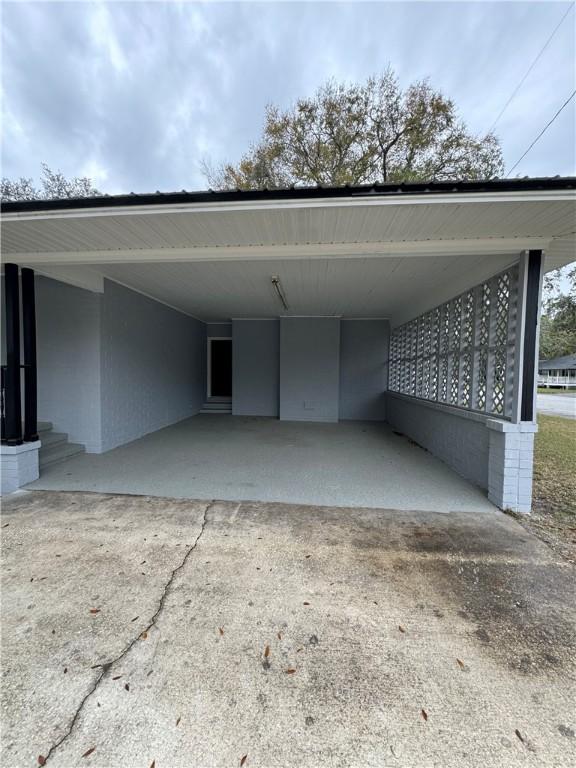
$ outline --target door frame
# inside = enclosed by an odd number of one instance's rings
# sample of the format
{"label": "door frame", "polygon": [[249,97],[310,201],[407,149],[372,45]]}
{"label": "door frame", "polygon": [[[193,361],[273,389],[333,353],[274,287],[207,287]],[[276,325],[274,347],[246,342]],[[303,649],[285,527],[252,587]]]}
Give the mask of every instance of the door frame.
{"label": "door frame", "polygon": [[[207,384],[206,388],[207,394],[207,398],[212,398],[211,390],[212,384],[211,380],[212,372],[212,341],[216,341],[227,340],[232,342],[232,336],[227,336],[223,337],[207,337]],[[215,396],[222,400],[232,400],[231,395],[229,398],[225,397]]]}

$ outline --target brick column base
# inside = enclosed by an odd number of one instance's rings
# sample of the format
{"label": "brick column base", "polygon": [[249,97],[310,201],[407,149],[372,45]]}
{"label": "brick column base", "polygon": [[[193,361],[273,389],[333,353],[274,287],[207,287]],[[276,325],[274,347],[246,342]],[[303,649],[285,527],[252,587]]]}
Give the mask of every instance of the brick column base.
{"label": "brick column base", "polygon": [[534,436],[538,429],[537,424],[530,422],[510,423],[494,419],[486,422],[490,432],[489,441],[488,498],[501,509],[523,513],[531,512],[533,468]]}
{"label": "brick column base", "polygon": [[39,478],[39,449],[41,445],[40,440],[16,446],[0,445],[0,495],[11,493],[26,484]]}

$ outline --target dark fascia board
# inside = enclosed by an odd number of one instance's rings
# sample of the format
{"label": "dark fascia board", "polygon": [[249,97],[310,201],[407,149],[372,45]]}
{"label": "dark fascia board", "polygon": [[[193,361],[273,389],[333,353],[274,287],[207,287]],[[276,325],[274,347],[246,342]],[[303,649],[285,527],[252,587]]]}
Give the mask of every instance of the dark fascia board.
{"label": "dark fascia board", "polygon": [[576,189],[576,177],[553,177],[547,178],[498,179],[482,181],[427,182],[390,183],[354,186],[334,186],[296,187],[277,189],[215,191],[211,190],[190,192],[184,190],[179,192],[108,195],[92,197],[3,202],[1,206],[3,212],[10,213],[115,207],[179,204],[297,200],[308,200],[347,197],[386,197],[420,195],[534,191],[547,191]]}

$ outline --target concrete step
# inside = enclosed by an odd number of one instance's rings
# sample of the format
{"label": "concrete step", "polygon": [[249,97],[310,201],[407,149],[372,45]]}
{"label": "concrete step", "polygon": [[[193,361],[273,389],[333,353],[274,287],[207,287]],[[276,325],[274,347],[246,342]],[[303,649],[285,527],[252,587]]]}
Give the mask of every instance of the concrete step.
{"label": "concrete step", "polygon": [[68,438],[67,433],[61,433],[50,431],[39,432],[39,436],[42,444],[42,448],[47,448],[48,446],[52,446],[63,443],[67,442]]}
{"label": "concrete step", "polygon": [[230,414],[232,411],[232,406],[231,402],[207,402],[203,404],[200,413],[226,413]]}
{"label": "concrete step", "polygon": [[40,469],[52,464],[65,460],[79,454],[83,453],[85,449],[83,445],[71,443],[58,443],[55,445],[41,448],[39,452],[39,465]]}

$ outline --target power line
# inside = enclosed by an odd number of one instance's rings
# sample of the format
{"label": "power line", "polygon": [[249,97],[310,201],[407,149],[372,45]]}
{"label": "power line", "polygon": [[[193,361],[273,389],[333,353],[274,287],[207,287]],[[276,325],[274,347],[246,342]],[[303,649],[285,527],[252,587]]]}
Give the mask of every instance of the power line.
{"label": "power line", "polygon": [[559,109],[548,123],[542,130],[519,159],[512,167],[506,175],[506,179],[523,159],[560,114],[563,110],[574,97],[576,95],[576,91],[575,89],[569,97]]}
{"label": "power line", "polygon": [[570,11],[574,8],[574,4],[572,2],[566,11],[537,55],[519,83],[514,90],[489,130],[488,133],[492,132],[506,110],[516,95],[534,67],[539,60],[565,19]]}

